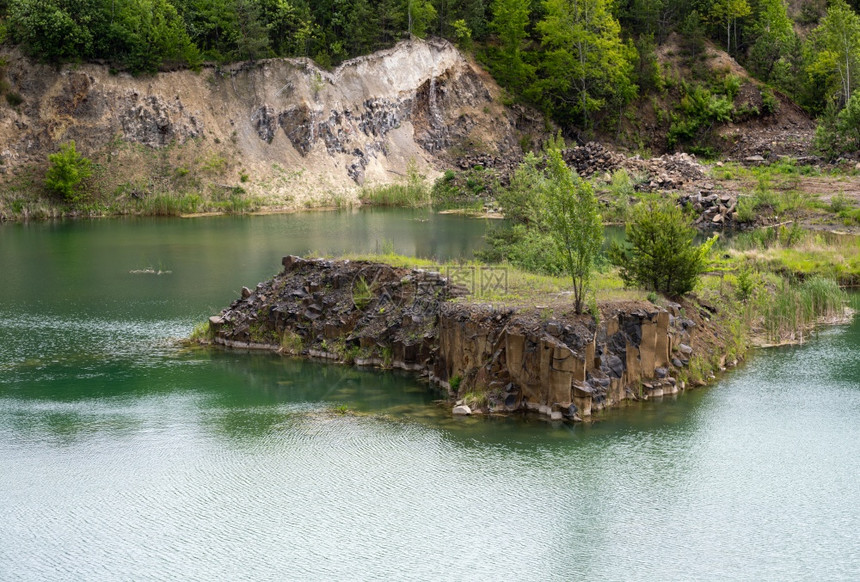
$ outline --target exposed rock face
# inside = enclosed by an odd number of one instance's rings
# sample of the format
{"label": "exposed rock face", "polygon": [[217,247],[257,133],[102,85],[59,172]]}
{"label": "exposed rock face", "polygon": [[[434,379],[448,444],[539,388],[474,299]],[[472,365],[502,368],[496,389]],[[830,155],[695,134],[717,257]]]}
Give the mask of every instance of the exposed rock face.
{"label": "exposed rock face", "polygon": [[455,397],[474,390],[487,394],[488,411],[534,410],[550,416],[580,419],[626,400],[653,397],[677,392],[681,387],[672,374],[688,364],[693,354],[691,335],[700,324],[680,317],[679,305],[666,310],[645,302],[606,306],[599,326],[588,315],[546,320],[532,311],[448,301],[468,293],[436,272],[364,262],[313,260],[285,256],[283,273],[253,289],[243,289],[242,297],[209,321],[217,343],[238,348],[260,347],[350,363],[423,371]]}
{"label": "exposed rock face", "polygon": [[[202,70],[166,72],[150,78],[133,78],[125,74],[111,75],[106,66],[86,65],[57,69],[37,64],[8,49],[1,55],[9,62],[5,78],[25,101],[19,108],[0,107],[0,145],[7,171],[25,163],[42,163],[64,140],[75,139],[81,152],[91,157],[109,156],[119,140],[153,149],[184,144],[190,140],[210,145],[209,150],[226,159],[238,174],[241,166],[251,179],[242,182],[251,193],[269,195],[280,187],[294,194],[302,188],[351,192],[362,182],[389,183],[405,173],[408,162],[413,159],[424,173],[432,174],[446,148],[469,141],[478,142],[496,154],[518,148],[515,116],[494,100],[499,90],[488,76],[445,41],[410,40],[384,51],[354,59],[329,72],[318,68],[308,59],[274,59]],[[301,183],[280,184],[278,178],[285,171],[303,175]]]}

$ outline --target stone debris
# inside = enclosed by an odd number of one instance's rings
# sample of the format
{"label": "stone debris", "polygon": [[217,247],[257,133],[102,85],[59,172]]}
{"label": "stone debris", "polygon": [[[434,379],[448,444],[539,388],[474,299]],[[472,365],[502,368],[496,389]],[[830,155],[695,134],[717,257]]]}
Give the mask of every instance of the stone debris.
{"label": "stone debris", "polygon": [[684,153],[665,154],[657,158],[645,159],[638,156],[628,157],[623,154],[616,152],[597,142],[589,142],[584,145],[563,151],[563,156],[567,164],[577,171],[580,176],[587,178],[597,174],[610,174],[620,169],[626,170],[637,182],[636,189],[640,191],[677,190],[689,185],[706,179],[706,170],[692,155]]}
{"label": "stone debris", "polygon": [[708,183],[702,189],[694,193],[683,194],[678,198],[678,202],[682,207],[691,206],[697,218],[693,222],[699,229],[714,229],[726,227],[736,224],[738,216],[736,211],[738,202],[737,194],[729,192],[716,193],[707,189]]}

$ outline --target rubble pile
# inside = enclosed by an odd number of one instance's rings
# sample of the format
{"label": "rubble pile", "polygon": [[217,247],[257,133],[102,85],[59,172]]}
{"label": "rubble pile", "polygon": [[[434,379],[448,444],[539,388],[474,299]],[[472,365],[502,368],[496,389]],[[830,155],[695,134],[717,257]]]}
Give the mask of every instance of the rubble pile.
{"label": "rubble pile", "polygon": [[567,164],[576,170],[579,175],[587,178],[599,173],[610,174],[619,169],[624,169],[637,181],[636,190],[643,191],[676,190],[683,189],[692,183],[706,178],[705,168],[691,155],[684,153],[665,154],[657,158],[645,159],[638,156],[628,157],[620,153],[614,152],[596,142],[590,142],[582,146],[565,150],[563,156]]}
{"label": "rubble pile", "polygon": [[[738,200],[736,194],[723,191],[714,193],[710,188],[704,188],[699,191],[680,196],[678,201],[681,206],[691,205],[697,217],[693,223],[700,229],[719,228],[737,223],[737,206]],[[706,187],[713,185],[705,184]]]}

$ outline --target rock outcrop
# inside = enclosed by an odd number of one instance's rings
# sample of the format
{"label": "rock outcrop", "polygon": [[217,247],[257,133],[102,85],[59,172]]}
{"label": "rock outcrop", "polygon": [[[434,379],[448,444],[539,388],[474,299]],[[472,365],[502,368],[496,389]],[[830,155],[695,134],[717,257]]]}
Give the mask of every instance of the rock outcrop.
{"label": "rock outcrop", "polygon": [[412,160],[422,172],[433,175],[446,148],[477,142],[490,154],[519,149],[515,115],[499,103],[499,90],[488,75],[447,42],[414,40],[399,43],[393,48],[348,61],[330,72],[319,68],[309,59],[271,59],[222,67],[206,66],[201,72],[173,71],[142,79],[110,72],[107,66],[87,64],[57,68],[35,63],[10,49],[0,54],[7,63],[4,80],[24,101],[17,107],[0,106],[0,150],[5,174],[10,175],[29,165],[41,167],[62,142],[74,139],[82,153],[105,165],[108,176],[118,176],[114,188],[141,178],[133,173],[140,160],[155,156],[187,173],[197,161],[202,169],[202,181],[240,185],[247,193],[299,202],[336,193],[354,197],[358,185],[390,183],[405,175]]}
{"label": "rock outcrop", "polygon": [[[283,259],[284,272],[252,289],[243,289],[242,296],[209,322],[215,343],[234,348],[262,348],[355,364],[398,368],[426,373],[455,399],[469,393],[482,394],[483,412],[534,410],[555,418],[581,419],[626,400],[661,396],[685,389],[675,376],[691,363],[697,332],[707,325],[700,316],[682,317],[680,305],[670,305],[669,310],[639,301],[604,305],[599,325],[589,315],[549,317],[537,308],[524,309],[476,304],[468,300],[468,288],[453,284],[440,272],[359,261],[308,260],[289,255]],[[462,415],[479,412],[467,403],[460,403]]]}

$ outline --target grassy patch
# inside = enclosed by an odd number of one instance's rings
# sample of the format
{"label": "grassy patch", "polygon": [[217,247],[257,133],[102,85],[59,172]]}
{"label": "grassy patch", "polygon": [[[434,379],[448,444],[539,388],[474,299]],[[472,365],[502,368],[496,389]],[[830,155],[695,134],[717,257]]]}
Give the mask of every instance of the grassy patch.
{"label": "grassy patch", "polygon": [[362,203],[385,206],[419,207],[429,205],[431,201],[430,190],[425,181],[425,176],[418,173],[417,164],[414,160],[410,160],[407,169],[407,175],[404,181],[394,184],[376,186],[363,188],[359,196]]}

